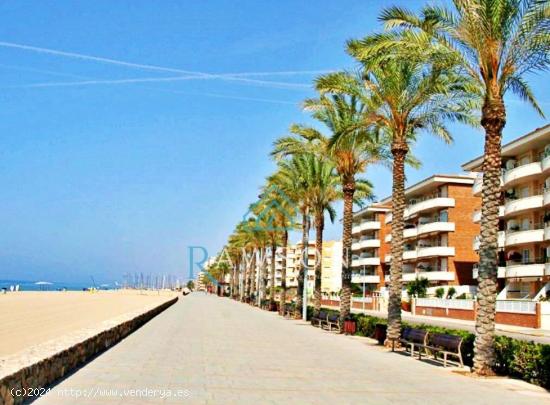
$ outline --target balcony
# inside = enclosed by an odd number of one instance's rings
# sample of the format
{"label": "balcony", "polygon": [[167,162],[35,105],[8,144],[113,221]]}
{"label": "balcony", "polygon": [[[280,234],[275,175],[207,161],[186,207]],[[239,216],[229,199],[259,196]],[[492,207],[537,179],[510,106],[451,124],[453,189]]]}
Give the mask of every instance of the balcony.
{"label": "balcony", "polygon": [[370,275],[352,274],[352,277],[351,282],[354,283],[377,284],[381,283],[380,282],[380,276],[376,275]]}
{"label": "balcony", "polygon": [[406,238],[413,238],[417,236],[417,228],[405,228],[403,232],[403,237]]}
{"label": "balcony", "polygon": [[434,257],[445,256],[443,257],[451,256],[455,256],[455,248],[446,246],[433,246],[431,247],[422,247],[417,250],[417,258]]}
{"label": "balcony", "polygon": [[540,229],[522,230],[516,231],[508,230],[506,231],[505,246],[511,246],[524,244],[536,242],[542,242],[544,239],[545,230],[541,227]]}
{"label": "balcony", "polygon": [[356,258],[352,259],[352,265],[353,267],[360,266],[376,266],[380,265],[380,258],[378,257],[363,257],[365,258],[358,257],[360,258]]}
{"label": "balcony", "polygon": [[455,273],[446,271],[425,271],[423,272],[413,272],[403,273],[403,281],[406,282],[414,281],[416,278],[420,279],[425,278],[431,281],[455,281]]}
{"label": "balcony", "polygon": [[[498,248],[504,248],[505,244],[505,239],[506,239],[505,235],[505,231],[499,231],[497,235],[498,241]],[[480,235],[477,235],[474,239],[473,246],[473,250],[478,251],[480,247]]]}
{"label": "balcony", "polygon": [[417,235],[439,232],[455,232],[455,226],[454,222],[437,222],[433,222],[419,225],[417,228]]}
{"label": "balcony", "polygon": [[391,223],[392,221],[393,216],[392,213],[388,213],[385,217],[385,224]]}
{"label": "balcony", "polygon": [[435,197],[416,203],[405,208],[404,217],[407,218],[417,214],[421,212],[428,211],[434,209],[447,208],[455,206],[455,199],[446,197]]}
{"label": "balcony", "polygon": [[388,233],[385,237],[384,239],[385,243],[390,243],[392,239],[392,237],[391,233]]}
{"label": "balcony", "polygon": [[[475,224],[476,223],[480,223],[481,221],[481,210],[477,210],[473,212],[472,219]],[[500,206],[499,209],[499,217],[503,217],[504,216],[505,208],[504,206]]]}
{"label": "balcony", "polygon": [[[481,196],[483,183],[483,173],[479,173],[477,177],[475,178],[472,190],[474,196]],[[501,187],[503,184],[503,178],[501,175],[500,181]]]}
{"label": "balcony", "polygon": [[514,168],[506,171],[503,175],[503,187],[509,187],[539,175],[542,173],[542,167],[541,162],[534,162],[523,165]]}
{"label": "balcony", "polygon": [[370,230],[379,230],[381,227],[380,221],[366,221],[352,227],[352,234],[355,234]]}
{"label": "balcony", "polygon": [[542,159],[541,166],[542,166],[542,170],[544,173],[548,171],[550,171],[550,154]]}
{"label": "balcony", "polygon": [[[505,278],[506,276],[506,267],[502,266],[499,266],[497,270],[497,277],[500,278]],[[479,269],[478,267],[474,267],[472,273],[472,277],[475,279],[477,279],[479,274]]]}
{"label": "balcony", "polygon": [[403,260],[415,260],[417,257],[417,250],[409,250],[403,252]]}
{"label": "balcony", "polygon": [[483,174],[481,173],[479,173],[476,177],[473,184],[472,191],[474,196],[476,196],[481,195],[483,182]]}
{"label": "balcony", "polygon": [[542,277],[545,272],[545,263],[529,263],[507,262],[506,269],[505,277],[508,278],[534,277]]}
{"label": "balcony", "polygon": [[507,216],[534,209],[541,208],[543,205],[543,197],[541,194],[517,199],[511,199],[506,202],[504,206],[504,216]]}
{"label": "balcony", "polygon": [[372,238],[373,239],[366,239],[357,241],[352,244],[352,250],[359,250],[367,248],[376,248],[380,247],[380,241],[381,240]]}

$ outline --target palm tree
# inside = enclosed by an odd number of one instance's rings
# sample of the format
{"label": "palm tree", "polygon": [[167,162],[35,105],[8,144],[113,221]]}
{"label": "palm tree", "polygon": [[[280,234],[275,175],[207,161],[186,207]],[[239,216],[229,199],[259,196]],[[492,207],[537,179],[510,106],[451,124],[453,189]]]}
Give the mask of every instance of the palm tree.
{"label": "palm tree", "polygon": [[390,297],[388,311],[388,342],[399,337],[401,326],[401,311],[404,213],[405,205],[404,187],[405,177],[405,163],[418,164],[414,159],[407,161],[410,149],[420,130],[434,134],[448,143],[453,139],[444,124],[445,119],[469,122],[468,107],[470,99],[464,89],[465,85],[459,76],[428,64],[423,60],[410,58],[406,60],[386,59],[375,63],[376,59],[366,60],[362,57],[362,53],[370,44],[370,37],[362,41],[349,41],[348,52],[366,65],[360,75],[349,74],[344,72],[329,74],[318,81],[318,88],[324,91],[339,94],[348,94],[362,100],[366,107],[360,124],[380,131],[388,140],[391,145],[393,186],[392,187],[392,229]]}
{"label": "palm tree", "polygon": [[[332,162],[320,154],[306,153],[296,154],[297,169],[303,178],[303,183],[308,185],[305,189],[310,206],[316,233],[316,240],[315,245],[316,253],[315,268],[314,309],[315,313],[318,313],[321,303],[322,258],[323,240],[323,234],[325,222],[325,212],[327,212],[332,223],[337,215],[332,205],[336,200],[341,199],[341,193],[339,189],[339,178]],[[306,256],[303,260],[307,260]]]}
{"label": "palm tree", "polygon": [[425,6],[419,16],[397,6],[384,10],[381,17],[390,31],[378,39],[378,49],[394,48],[417,51],[425,46],[427,40],[450,51],[460,63],[464,74],[476,82],[482,90],[481,124],[485,132],[485,144],[484,148],[480,256],[478,282],[476,328],[474,371],[481,375],[492,375],[495,358],[494,349],[494,326],[497,286],[497,239],[500,184],[502,131],[506,123],[506,109],[504,97],[508,90],[530,104],[542,117],[542,112],[526,79],[527,74],[548,69],[550,65],[550,0],[453,0],[454,10],[433,6]]}
{"label": "palm tree", "polygon": [[305,275],[307,271],[307,248],[309,244],[309,234],[311,207],[310,190],[311,192],[310,184],[304,170],[304,157],[301,155],[296,155],[291,158],[278,161],[278,170],[269,180],[275,184],[297,204],[297,209],[300,213],[302,220],[302,241],[303,255],[298,275],[298,284],[294,317],[299,318],[303,309],[303,296]]}
{"label": "palm tree", "polygon": [[[368,165],[388,160],[388,156],[383,139],[377,137],[375,133],[366,130],[358,124],[362,121],[364,107],[356,97],[351,97],[341,94],[336,94],[329,97],[322,95],[317,99],[309,99],[304,102],[304,108],[312,113],[313,117],[322,123],[330,130],[332,136],[328,137],[318,130],[312,127],[300,125],[292,125],[291,131],[295,136],[281,138],[276,144],[273,154],[280,157],[290,154],[294,155],[306,153],[313,153],[322,156],[329,157],[337,172],[344,201],[343,224],[343,246],[342,291],[340,303],[340,322],[349,316],[351,307],[351,249],[352,239],[351,234],[353,210],[353,202],[359,203],[366,198],[372,198],[372,187],[370,183],[362,179],[357,179],[358,174],[364,172]],[[318,83],[324,79],[320,78]]]}
{"label": "palm tree", "polygon": [[269,176],[262,190],[261,198],[263,202],[263,206],[264,216],[270,219],[272,222],[267,224],[266,229],[270,245],[271,260],[270,307],[275,307],[276,277],[276,269],[277,249],[280,245],[283,254],[282,261],[284,275],[281,286],[286,298],[286,246],[288,242],[288,231],[294,228],[295,211],[296,203],[290,199],[277,183],[272,179],[274,178]]}
{"label": "palm tree", "polygon": [[300,206],[300,199],[303,198],[303,190],[300,186],[300,173],[294,170],[294,167],[286,162],[282,164],[278,163],[276,172],[267,178],[267,185],[269,192],[269,198],[280,207],[277,213],[277,226],[281,228],[281,292],[279,300],[279,310],[282,315],[286,304],[287,287],[286,284],[287,259],[288,232],[295,227],[294,219]]}

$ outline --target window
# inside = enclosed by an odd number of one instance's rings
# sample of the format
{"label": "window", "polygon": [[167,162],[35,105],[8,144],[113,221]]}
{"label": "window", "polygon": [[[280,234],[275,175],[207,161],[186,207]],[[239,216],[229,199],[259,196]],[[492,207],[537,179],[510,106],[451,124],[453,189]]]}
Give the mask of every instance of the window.
{"label": "window", "polygon": [[529,263],[530,259],[530,251],[529,249],[525,249],[523,250],[522,261],[524,264]]}

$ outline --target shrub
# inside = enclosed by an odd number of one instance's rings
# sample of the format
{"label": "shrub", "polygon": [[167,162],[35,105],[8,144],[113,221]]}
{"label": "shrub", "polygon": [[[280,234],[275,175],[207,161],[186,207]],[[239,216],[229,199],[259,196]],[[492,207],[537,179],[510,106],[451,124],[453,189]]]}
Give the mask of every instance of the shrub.
{"label": "shrub", "polygon": [[[495,336],[495,352],[496,356],[495,371],[499,374],[521,379],[550,390],[550,345],[541,344],[519,340],[503,336]],[[473,365],[473,351],[475,335],[467,331],[422,324],[417,324],[402,322],[402,328],[411,327],[425,330],[429,332],[456,335],[463,338],[461,350],[464,362],[468,367]],[[355,320],[357,324],[356,334],[362,336],[373,337],[376,324],[387,324],[387,319],[361,314],[352,314],[351,318]],[[339,313],[339,310],[323,309],[330,313]]]}
{"label": "shrub", "polygon": [[435,294],[436,298],[443,298],[445,290],[443,289],[445,288],[440,287],[435,290]]}
{"label": "shrub", "polygon": [[450,299],[456,294],[456,289],[454,287],[450,287],[447,292],[447,298]]}
{"label": "shrub", "polygon": [[410,298],[411,297],[417,297],[422,298],[426,297],[427,287],[428,289],[429,282],[427,278],[416,278],[416,279],[410,282],[407,286],[407,292]]}

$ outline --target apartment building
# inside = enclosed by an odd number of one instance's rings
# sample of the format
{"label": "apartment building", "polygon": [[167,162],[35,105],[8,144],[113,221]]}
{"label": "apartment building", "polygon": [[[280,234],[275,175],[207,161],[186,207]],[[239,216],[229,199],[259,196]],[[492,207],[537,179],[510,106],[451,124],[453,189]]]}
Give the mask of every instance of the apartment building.
{"label": "apartment building", "polygon": [[322,272],[321,289],[322,293],[330,297],[337,297],[341,288],[342,255],[342,241],[324,241],[323,245],[322,260]]}
{"label": "apartment building", "polygon": [[[427,278],[432,286],[471,286],[472,291],[476,283],[472,276],[473,268],[478,259],[471,242],[475,235],[479,234],[479,224],[472,223],[472,215],[480,206],[480,198],[474,195],[472,191],[475,175],[435,175],[425,179],[405,189],[406,205],[404,216],[404,224],[403,282],[407,283],[418,278]],[[392,223],[391,196],[380,202],[354,214],[353,243],[352,282],[369,284],[367,292],[383,290],[390,280],[389,274],[391,262],[391,227]]]}
{"label": "apartment building", "polygon": [[[341,287],[342,242],[338,241],[323,241],[323,250],[320,258],[322,267],[322,291],[328,294],[333,293],[338,293]],[[303,251],[301,241],[299,243],[288,245],[286,255],[286,283],[290,295],[297,290],[298,282],[298,276],[301,264]],[[306,277],[306,287],[308,295],[312,295],[315,287],[315,271],[314,267],[317,259],[315,248],[315,242],[310,240],[308,246],[308,267]],[[282,248],[278,247],[277,251],[275,267],[276,272],[275,283],[276,287],[282,286]],[[268,269],[270,269],[271,257],[267,256],[267,263]],[[268,277],[268,285],[270,285],[270,277]]]}
{"label": "apartment building", "polygon": [[[498,276],[500,292],[498,299],[537,299],[550,290],[550,124],[507,143],[502,148],[501,202],[498,240],[499,246],[499,261]],[[475,196],[481,196],[482,186],[482,173],[483,155],[463,164],[462,169],[478,173],[472,191]],[[478,209],[473,216],[474,223],[479,223],[482,215]],[[473,247],[477,250],[479,246],[479,235],[473,240]],[[472,275],[477,279],[477,268]]]}
{"label": "apartment building", "polygon": [[361,284],[362,289],[367,293],[378,290],[384,286],[384,276],[386,264],[384,263],[382,258],[389,252],[389,245],[384,242],[386,238],[386,228],[385,223],[386,215],[390,212],[390,208],[381,204],[375,204],[359,211],[354,214],[352,232],[352,283]]}

